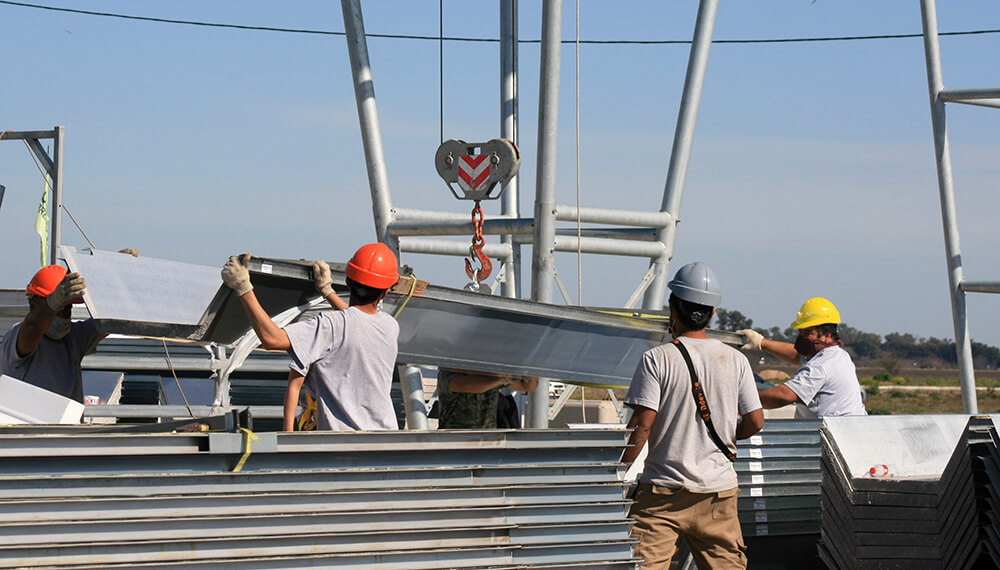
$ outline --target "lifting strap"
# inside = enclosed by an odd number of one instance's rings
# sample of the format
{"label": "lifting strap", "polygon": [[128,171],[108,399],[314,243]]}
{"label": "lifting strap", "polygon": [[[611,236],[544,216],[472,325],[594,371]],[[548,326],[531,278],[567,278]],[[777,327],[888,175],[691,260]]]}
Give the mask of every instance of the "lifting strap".
{"label": "lifting strap", "polygon": [[685,360],[688,369],[692,384],[692,393],[694,398],[698,413],[706,425],[710,438],[719,449],[731,462],[735,462],[737,456],[723,442],[716,431],[711,420],[711,416],[706,397],[700,381],[697,376],[689,353],[682,343],[677,339],[673,339],[672,344],[676,346]]}

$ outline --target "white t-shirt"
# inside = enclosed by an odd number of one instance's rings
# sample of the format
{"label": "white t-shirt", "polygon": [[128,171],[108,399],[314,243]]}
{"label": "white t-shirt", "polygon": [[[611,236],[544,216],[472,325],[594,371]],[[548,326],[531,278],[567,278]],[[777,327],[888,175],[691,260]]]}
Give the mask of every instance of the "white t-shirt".
{"label": "white t-shirt", "polygon": [[380,312],[370,316],[353,306],[341,311],[326,311],[313,319],[288,325],[285,329],[291,343],[291,369],[305,375],[305,387],[317,401],[317,428],[321,430],[347,431],[352,430],[396,430],[398,426],[390,395],[393,371],[397,354],[398,324],[390,315]]}
{"label": "white t-shirt", "polygon": [[52,340],[44,335],[35,350],[22,358],[17,355],[16,340],[23,322],[17,324],[6,333],[0,343],[0,373],[83,403],[83,394],[81,360],[95,347],[101,335],[92,319],[72,323],[70,333],[60,340]]}
{"label": "white t-shirt", "polygon": [[[643,406],[657,411],[648,442],[649,450],[640,480],[673,489],[683,488],[693,493],[712,493],[737,487],[737,476],[732,464],[712,441],[695,405],[688,368],[677,347],[665,344],[645,352],[635,372],[625,399],[626,404]],[[682,337],[681,341],[690,353],[695,371],[702,384],[716,432],[731,451],[736,452],[736,427],[738,417],[761,408],[760,402],[750,364],[742,353],[716,340]]]}
{"label": "white t-shirt", "polygon": [[820,351],[810,359],[803,359],[803,365],[793,377],[784,383],[807,407],[809,411],[817,417],[856,415],[867,415],[863,402],[861,388],[857,378],[855,365],[846,351],[838,346],[831,346]]}

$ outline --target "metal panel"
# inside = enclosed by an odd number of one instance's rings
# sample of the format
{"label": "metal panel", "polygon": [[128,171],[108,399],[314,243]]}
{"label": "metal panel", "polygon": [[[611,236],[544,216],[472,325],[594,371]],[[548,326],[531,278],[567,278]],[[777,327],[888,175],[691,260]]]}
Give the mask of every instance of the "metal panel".
{"label": "metal panel", "polygon": [[[628,436],[625,430],[568,430],[278,433],[246,447],[243,433],[109,435],[80,433],[71,427],[48,427],[48,433],[25,432],[18,437],[14,426],[0,436],[0,563],[3,567],[86,567],[90,566],[291,568],[317,566],[407,568],[636,568],[619,460]],[[250,454],[241,472],[231,471],[244,452]]]}
{"label": "metal panel", "polygon": [[[577,383],[626,387],[643,352],[668,340],[665,321],[657,322],[574,307],[565,307],[479,294],[431,285],[418,297],[390,294],[383,309],[396,316],[400,324],[399,360],[408,364],[451,366],[550,377]],[[250,329],[239,301],[226,287],[220,287],[217,269],[103,252],[80,255],[66,248],[73,267],[88,276],[87,306],[103,332],[170,337],[232,345]],[[301,306],[307,319],[315,314],[305,308],[316,296],[307,262],[253,258],[250,263],[255,293],[268,314],[274,315]],[[332,264],[335,289],[346,292],[343,265]],[[710,330],[710,336],[735,345],[742,341],[738,334]],[[128,287],[113,279],[90,280],[90,274],[127,275]],[[155,281],[164,298],[148,299],[143,295]],[[158,303],[170,306],[168,311],[156,307]]]}

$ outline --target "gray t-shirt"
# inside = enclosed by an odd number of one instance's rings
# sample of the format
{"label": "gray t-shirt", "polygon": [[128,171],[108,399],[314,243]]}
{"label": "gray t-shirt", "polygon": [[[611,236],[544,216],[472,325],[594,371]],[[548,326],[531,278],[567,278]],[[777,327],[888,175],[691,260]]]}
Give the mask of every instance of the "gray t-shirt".
{"label": "gray t-shirt", "polygon": [[380,312],[370,316],[353,306],[341,311],[327,311],[312,319],[292,324],[284,328],[291,343],[291,369],[306,376],[305,387],[317,401],[317,428],[321,430],[380,430],[399,429],[390,395],[393,371],[396,359],[399,330],[398,324],[390,315]]}
{"label": "gray t-shirt", "polygon": [[[658,411],[648,441],[649,449],[640,481],[675,489],[683,488],[694,493],[713,493],[737,487],[737,476],[732,464],[712,441],[694,403],[691,379],[684,359],[676,346],[665,344],[646,351],[638,365],[625,398],[625,404],[642,406]],[[702,384],[711,414],[713,424],[720,438],[732,451],[736,451],[736,427],[738,417],[761,408],[750,364],[742,353],[716,340],[682,337],[681,341],[690,353],[696,373]]]}
{"label": "gray t-shirt", "polygon": [[854,415],[867,415],[864,405],[854,363],[847,352],[839,346],[831,346],[820,351],[808,360],[803,359],[803,364],[794,377],[783,384],[793,391],[815,417]]}
{"label": "gray t-shirt", "polygon": [[72,323],[70,333],[60,340],[53,340],[44,336],[35,350],[22,358],[17,355],[16,341],[19,331],[23,323],[18,323],[7,332],[0,343],[0,373],[83,403],[83,395],[81,362],[84,356],[95,347],[101,335],[92,319]]}

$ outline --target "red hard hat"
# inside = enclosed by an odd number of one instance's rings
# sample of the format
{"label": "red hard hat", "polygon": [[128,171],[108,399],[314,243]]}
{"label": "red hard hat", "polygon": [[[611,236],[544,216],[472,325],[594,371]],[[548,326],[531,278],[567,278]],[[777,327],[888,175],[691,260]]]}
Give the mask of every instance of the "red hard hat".
{"label": "red hard hat", "polygon": [[365,245],[359,248],[347,265],[346,273],[347,277],[360,284],[377,289],[387,289],[395,284],[399,280],[397,259],[391,250],[384,244],[379,242]]}
{"label": "red hard hat", "polygon": [[[68,272],[66,268],[59,265],[49,265],[39,270],[33,277],[31,281],[26,288],[26,295],[30,296],[35,295],[42,297],[47,297],[55,290],[65,277]],[[78,297],[73,299],[72,303],[77,304],[82,303],[83,299]]]}

